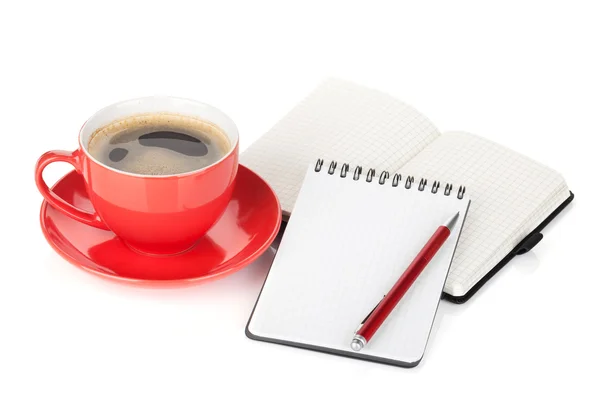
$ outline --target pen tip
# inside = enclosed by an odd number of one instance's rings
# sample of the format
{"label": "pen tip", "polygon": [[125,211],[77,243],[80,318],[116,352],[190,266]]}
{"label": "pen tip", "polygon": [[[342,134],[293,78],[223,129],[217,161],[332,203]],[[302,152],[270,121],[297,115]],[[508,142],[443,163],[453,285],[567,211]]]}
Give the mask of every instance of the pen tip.
{"label": "pen tip", "polygon": [[445,222],[443,226],[445,226],[450,230],[452,230],[458,220],[460,213],[461,212],[457,212],[456,214],[452,216],[449,220]]}

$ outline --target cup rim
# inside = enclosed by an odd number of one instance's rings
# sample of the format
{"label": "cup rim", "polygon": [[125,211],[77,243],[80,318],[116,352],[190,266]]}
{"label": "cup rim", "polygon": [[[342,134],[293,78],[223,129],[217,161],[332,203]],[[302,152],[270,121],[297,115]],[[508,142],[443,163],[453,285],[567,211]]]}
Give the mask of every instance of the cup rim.
{"label": "cup rim", "polygon": [[[230,157],[237,150],[239,142],[239,132],[237,126],[230,117],[219,109],[209,104],[188,98],[168,96],[147,96],[145,97],[132,98],[110,104],[98,110],[87,119],[79,130],[78,139],[79,147],[84,154],[92,161],[98,165],[119,174],[147,179],[166,179],[176,177],[181,177],[190,176],[211,169],[215,167]],[[180,173],[161,175],[154,175],[133,173],[121,170],[108,166],[97,159],[90,154],[82,139],[83,133],[88,123],[96,116],[110,108],[118,107],[120,105],[133,102],[147,100],[156,98],[169,99],[190,102],[205,108],[214,110],[225,118],[235,131],[235,140],[231,145],[230,150],[218,160],[207,166],[191,171]],[[223,127],[219,127],[224,131]]]}

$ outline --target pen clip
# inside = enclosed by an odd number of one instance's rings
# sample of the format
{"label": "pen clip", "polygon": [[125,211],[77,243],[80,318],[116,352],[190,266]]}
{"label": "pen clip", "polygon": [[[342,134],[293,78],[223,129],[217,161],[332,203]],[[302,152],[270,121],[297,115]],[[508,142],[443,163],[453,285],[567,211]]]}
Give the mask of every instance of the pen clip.
{"label": "pen clip", "polygon": [[361,322],[355,331],[355,333],[359,331],[362,326],[372,314],[377,308],[381,302],[382,302],[386,295],[383,296],[383,297],[375,306],[369,313]]}

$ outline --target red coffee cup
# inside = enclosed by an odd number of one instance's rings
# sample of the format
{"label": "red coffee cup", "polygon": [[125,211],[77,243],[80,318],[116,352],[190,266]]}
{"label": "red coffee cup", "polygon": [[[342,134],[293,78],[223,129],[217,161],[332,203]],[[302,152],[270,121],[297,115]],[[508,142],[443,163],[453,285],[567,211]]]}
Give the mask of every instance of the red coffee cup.
{"label": "red coffee cup", "polygon": [[[231,119],[214,107],[188,99],[168,97],[147,97],[117,103],[100,110],[86,121],[79,133],[79,148],[73,152],[61,151],[49,151],[42,155],[36,164],[35,175],[37,187],[48,203],[71,218],[95,227],[112,231],[134,250],[152,254],[173,254],[189,250],[208,231],[224,212],[231,197],[238,166],[239,138],[237,128]],[[177,114],[201,119],[217,125],[227,136],[231,145],[229,151],[217,162],[201,169],[180,174],[158,176],[134,174],[112,168],[93,158],[87,150],[92,133],[112,122],[136,115],[161,112]],[[52,162],[69,162],[85,181],[88,194],[95,211],[85,211],[66,202],[49,189],[42,176],[44,168]]]}

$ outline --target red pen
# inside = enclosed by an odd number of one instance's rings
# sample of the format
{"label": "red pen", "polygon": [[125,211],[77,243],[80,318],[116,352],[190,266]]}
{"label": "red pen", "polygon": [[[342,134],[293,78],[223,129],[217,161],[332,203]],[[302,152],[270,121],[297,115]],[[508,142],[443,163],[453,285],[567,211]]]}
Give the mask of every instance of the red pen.
{"label": "red pen", "polygon": [[450,236],[451,230],[458,220],[459,214],[458,211],[454,216],[437,229],[425,245],[391,289],[367,316],[356,330],[350,347],[355,351],[359,351],[370,341],[372,337],[415,281],[448,238]]}

